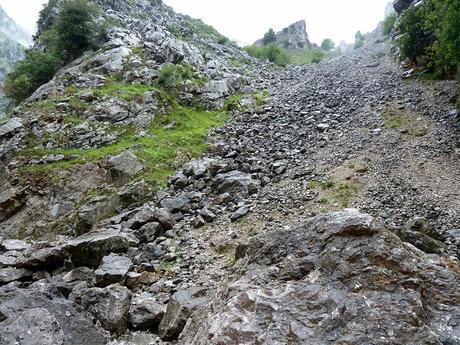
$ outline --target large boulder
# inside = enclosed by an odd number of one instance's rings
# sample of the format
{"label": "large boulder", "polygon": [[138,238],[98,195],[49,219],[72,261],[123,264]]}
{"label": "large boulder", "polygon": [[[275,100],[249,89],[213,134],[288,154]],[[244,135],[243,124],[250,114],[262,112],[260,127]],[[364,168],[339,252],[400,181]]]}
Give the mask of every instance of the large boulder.
{"label": "large boulder", "polygon": [[112,253],[103,258],[101,266],[95,271],[96,283],[101,286],[105,286],[116,283],[122,282],[130,269],[132,265],[132,261],[127,257]]}
{"label": "large boulder", "polygon": [[287,341],[294,344],[373,344],[378,345],[398,343],[414,345],[443,344],[458,344],[460,340],[460,325],[457,321],[460,316],[459,265],[432,255],[428,255],[401,241],[395,235],[376,224],[372,218],[355,210],[345,211],[316,217],[290,230],[277,230],[257,236],[249,244],[246,257],[240,263],[240,277],[222,287],[211,304],[195,312],[181,335],[179,344],[283,344]]}
{"label": "large boulder", "polygon": [[113,285],[103,288],[87,288],[86,284],[83,284],[75,288],[70,295],[69,299],[78,304],[87,312],[93,316],[98,321],[99,321],[104,329],[114,334],[120,335],[126,330],[131,296],[130,291],[125,287],[117,285]]}
{"label": "large boulder", "polygon": [[139,242],[134,235],[115,229],[110,228],[92,232],[68,241],[65,247],[70,254],[73,263],[79,266],[88,266],[97,268],[100,264],[104,256],[110,253],[118,253],[127,251],[129,247],[136,246]]}
{"label": "large boulder", "polygon": [[147,331],[156,332],[166,310],[166,306],[158,301],[152,294],[145,292],[135,296],[132,300],[130,309],[129,314],[129,323],[131,327],[137,330],[142,330]]}
{"label": "large boulder", "polygon": [[79,345],[83,344],[102,345],[106,343],[104,338],[91,321],[82,316],[67,299],[60,295],[51,284],[41,284],[27,289],[20,289],[10,285],[0,288],[0,344],[5,345],[15,344],[28,345]]}
{"label": "large boulder", "polygon": [[220,193],[240,194],[243,195],[251,194],[257,191],[259,186],[260,182],[257,180],[252,179],[251,175],[240,171],[232,171],[216,175],[214,182],[214,186],[216,190]]}
{"label": "large boulder", "polygon": [[169,302],[164,316],[159,326],[159,334],[162,339],[170,341],[178,338],[184,327],[188,319],[196,309],[207,301],[205,288],[194,287],[184,290],[179,290],[174,294]]}

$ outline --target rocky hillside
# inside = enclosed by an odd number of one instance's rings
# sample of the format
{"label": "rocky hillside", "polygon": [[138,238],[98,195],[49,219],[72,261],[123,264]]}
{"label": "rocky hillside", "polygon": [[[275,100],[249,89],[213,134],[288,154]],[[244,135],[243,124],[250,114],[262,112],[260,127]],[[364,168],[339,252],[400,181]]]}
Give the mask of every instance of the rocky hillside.
{"label": "rocky hillside", "polygon": [[[176,14],[158,1],[136,0],[128,2],[94,0],[101,10],[101,19],[112,23],[105,46],[72,62],[13,111],[12,116],[0,126],[0,237],[0,344],[90,344],[94,345],[199,344],[392,344],[425,345],[460,344],[460,264],[460,155],[458,112],[450,102],[455,94],[455,81],[431,82],[404,79],[404,71],[392,60],[389,43],[379,37],[362,48],[317,65],[279,68],[251,58],[204,23]],[[60,12],[56,7],[38,30],[43,33]]]}
{"label": "rocky hillside", "polygon": [[[301,20],[292,24],[280,31],[275,33],[275,40],[274,42],[280,46],[291,50],[306,49],[311,47],[306,28],[306,20]],[[260,39],[253,44],[257,45],[264,45],[264,40]]]}
{"label": "rocky hillside", "polygon": [[31,38],[17,26],[17,24],[10,18],[8,16],[0,5],[0,116],[1,118],[8,104],[8,101],[5,97],[2,91],[2,85],[6,74],[10,71],[13,64],[23,58],[24,47],[31,43]]}

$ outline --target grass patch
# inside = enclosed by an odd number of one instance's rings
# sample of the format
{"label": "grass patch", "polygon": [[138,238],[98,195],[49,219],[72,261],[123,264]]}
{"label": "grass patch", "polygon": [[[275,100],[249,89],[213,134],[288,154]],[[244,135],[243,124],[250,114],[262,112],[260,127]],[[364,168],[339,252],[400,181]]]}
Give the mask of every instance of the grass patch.
{"label": "grass patch", "polygon": [[225,123],[227,114],[223,111],[206,111],[193,109],[176,105],[168,115],[156,117],[149,130],[148,136],[142,137],[136,136],[133,129],[127,127],[125,134],[114,144],[94,149],[40,149],[32,148],[23,150],[20,155],[28,157],[43,156],[50,154],[61,154],[65,156],[66,160],[48,164],[27,166],[23,168],[22,173],[38,173],[60,169],[67,169],[77,164],[84,164],[95,161],[110,155],[116,155],[128,149],[135,153],[137,157],[143,160],[147,167],[137,178],[146,180],[153,187],[162,187],[166,185],[168,177],[175,171],[174,164],[178,155],[183,155],[189,158],[197,157],[207,150],[205,140],[208,130]]}
{"label": "grass patch", "polygon": [[359,191],[361,185],[356,181],[351,180],[338,183],[338,182],[327,180],[329,181],[309,181],[309,189],[321,189],[320,197],[318,201],[320,204],[325,205],[336,203],[340,204],[343,207],[348,207],[353,199]]}
{"label": "grass patch", "polygon": [[387,128],[396,129],[401,127],[403,124],[403,120],[401,115],[399,114],[394,113],[390,112],[382,112],[381,116],[384,120],[386,129]]}
{"label": "grass patch", "polygon": [[328,54],[323,50],[315,49],[306,49],[308,50],[303,50],[295,51],[290,54],[291,56],[291,63],[297,65],[305,65],[314,63],[318,63],[328,58]]}

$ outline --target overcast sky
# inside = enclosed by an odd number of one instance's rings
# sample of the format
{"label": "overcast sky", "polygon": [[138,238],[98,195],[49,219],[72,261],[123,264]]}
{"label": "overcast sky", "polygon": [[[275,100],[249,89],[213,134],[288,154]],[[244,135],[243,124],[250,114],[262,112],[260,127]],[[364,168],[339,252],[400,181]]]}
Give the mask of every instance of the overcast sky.
{"label": "overcast sky", "polygon": [[[165,3],[171,6],[177,11],[203,20],[207,23],[212,25],[223,34],[242,44],[251,43],[259,38],[271,27],[277,31],[294,22],[303,19],[307,20],[307,32],[312,42],[319,43],[325,38],[331,38],[336,42],[343,40],[351,43],[354,39],[354,35],[359,29],[363,32],[373,31],[379,21],[383,19],[385,8],[390,0],[285,0],[281,1],[265,0],[164,0]],[[46,0],[0,0],[0,4],[8,14],[30,33],[35,32],[35,25],[39,12]]]}

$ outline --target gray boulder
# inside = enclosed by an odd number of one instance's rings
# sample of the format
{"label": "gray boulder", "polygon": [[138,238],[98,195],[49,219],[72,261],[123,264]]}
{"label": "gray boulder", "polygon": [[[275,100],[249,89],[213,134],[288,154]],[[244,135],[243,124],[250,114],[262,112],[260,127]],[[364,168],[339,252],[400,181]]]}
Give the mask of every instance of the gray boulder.
{"label": "gray boulder", "polygon": [[110,169],[110,173],[112,180],[116,181],[129,179],[135,176],[143,170],[145,169],[145,166],[132,152],[126,151],[117,156],[113,157],[109,161]]}
{"label": "gray boulder", "polygon": [[159,334],[162,339],[170,341],[178,338],[184,327],[188,319],[196,309],[207,301],[206,295],[206,289],[195,287],[185,290],[181,290],[175,293],[171,298],[169,302],[164,316],[159,326]]}
{"label": "gray boulder", "polygon": [[240,194],[244,195],[251,194],[257,191],[260,183],[259,181],[252,179],[251,175],[244,173],[240,171],[229,171],[231,172],[216,175],[214,185],[215,189],[220,193]]}
{"label": "gray boulder", "polygon": [[4,269],[0,269],[0,285],[8,284],[8,283],[26,278],[30,278],[32,276],[33,272],[24,269],[10,268],[2,268]]}
{"label": "gray boulder", "polygon": [[180,338],[179,344],[285,344],[287,340],[294,344],[372,344],[381,345],[395,343],[416,345],[441,344],[459,344],[460,325],[455,321],[460,315],[460,307],[457,302],[460,295],[458,288],[460,278],[453,267],[441,258],[426,254],[400,241],[395,235],[376,224],[373,218],[356,210],[345,211],[316,217],[289,230],[277,230],[259,235],[252,239],[242,261],[239,277],[221,287],[212,303],[197,310],[189,321]]}
{"label": "gray boulder", "polygon": [[98,267],[100,264],[103,257],[111,252],[118,253],[127,251],[129,247],[136,246],[139,242],[134,235],[114,229],[106,229],[92,232],[68,241],[65,247],[71,255],[72,262],[77,265],[81,266]]}
{"label": "gray boulder", "polygon": [[101,266],[95,271],[96,284],[100,286],[107,286],[116,283],[124,282],[123,281],[126,275],[129,271],[132,265],[132,261],[127,257],[111,253],[103,258]]}
{"label": "gray boulder", "polygon": [[112,285],[104,288],[88,288],[84,285],[74,288],[68,299],[78,304],[86,311],[93,316],[96,320],[100,322],[102,327],[113,334],[119,335],[126,331],[128,315],[130,305],[131,293],[126,287],[116,285]]}
{"label": "gray boulder", "polygon": [[158,330],[158,327],[164,315],[166,309],[165,305],[159,302],[149,293],[144,292],[132,298],[129,314],[129,318],[128,320],[130,325],[133,329],[140,330],[155,332]]}
{"label": "gray boulder", "polygon": [[106,343],[104,338],[91,321],[82,316],[69,301],[59,294],[51,284],[40,284],[40,286],[32,286],[27,289],[20,289],[8,286],[0,289],[0,344],[5,345],[15,344],[34,345],[53,345],[57,344],[68,345],[79,345],[83,344],[102,345]]}

